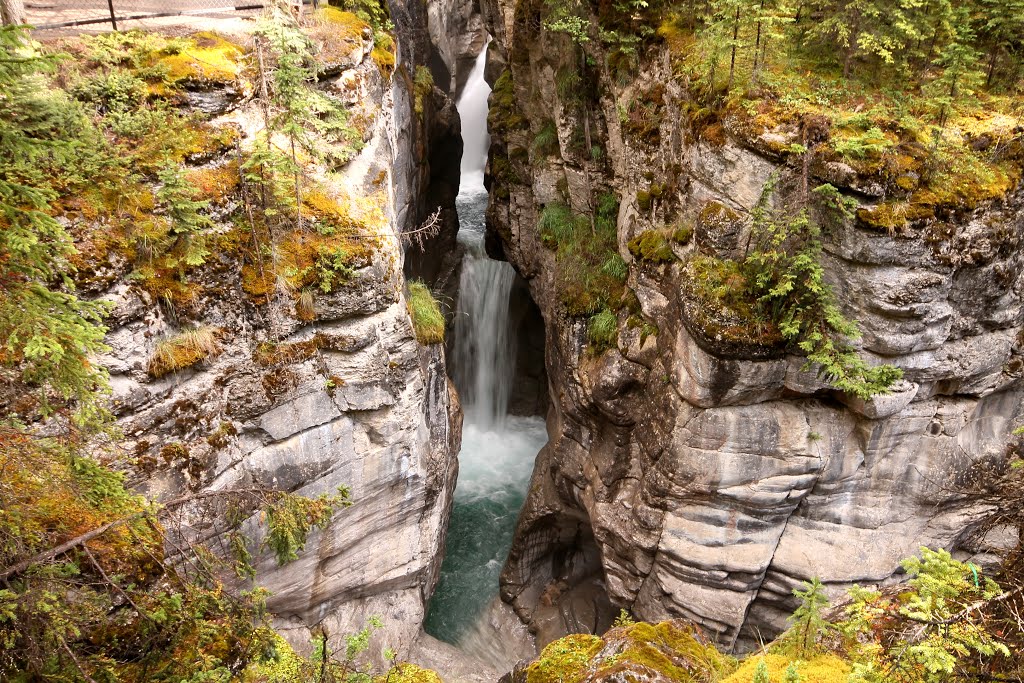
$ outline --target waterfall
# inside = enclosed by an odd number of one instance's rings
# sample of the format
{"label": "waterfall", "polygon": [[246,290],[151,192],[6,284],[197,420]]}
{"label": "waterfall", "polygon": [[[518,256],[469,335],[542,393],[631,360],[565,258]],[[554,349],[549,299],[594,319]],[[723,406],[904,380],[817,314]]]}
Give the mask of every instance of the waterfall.
{"label": "waterfall", "polygon": [[465,248],[454,334],[453,374],[466,414],[467,422],[483,430],[501,427],[506,416],[514,369],[515,337],[509,328],[509,299],[515,273],[509,264],[489,259],[484,252],[485,213],[488,195],[483,186],[483,173],[489,140],[486,128],[487,102],[490,89],[483,77],[486,47],[478,57],[456,106],[462,120],[463,154],[461,165],[460,193],[456,201],[460,224],[459,240]]}
{"label": "waterfall", "polygon": [[483,191],[483,174],[489,146],[489,136],[486,127],[490,89],[483,77],[489,44],[489,40],[478,56],[468,77],[463,92],[456,103],[462,124],[463,154],[460,167],[462,180],[460,187],[464,192],[466,188]]}
{"label": "waterfall", "polygon": [[484,251],[485,215],[488,197],[482,181],[489,140],[486,127],[488,86],[483,78],[486,47],[475,63],[457,105],[461,117],[464,149],[461,165],[460,192],[456,201],[460,226],[459,239],[464,251],[450,367],[465,413],[459,474],[441,577],[430,603],[425,628],[429,634],[459,646],[464,652],[492,666],[510,668],[533,645],[524,627],[518,640],[494,629],[487,617],[503,607],[498,600],[498,576],[507,557],[517,516],[523,503],[536,454],[547,440],[544,422],[538,417],[509,416],[507,410],[515,373],[516,335],[510,328],[509,305],[515,273],[510,264],[489,259]]}

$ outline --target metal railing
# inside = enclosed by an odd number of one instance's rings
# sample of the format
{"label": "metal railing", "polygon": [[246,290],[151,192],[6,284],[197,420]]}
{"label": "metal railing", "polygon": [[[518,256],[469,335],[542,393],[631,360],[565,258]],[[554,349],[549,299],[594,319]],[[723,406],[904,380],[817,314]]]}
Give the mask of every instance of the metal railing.
{"label": "metal railing", "polygon": [[[161,18],[250,14],[270,4],[270,0],[24,0],[24,21],[38,30],[58,29],[107,24],[115,30],[119,29],[119,22],[135,22]],[[317,5],[317,0],[296,0],[295,4],[299,3]]]}

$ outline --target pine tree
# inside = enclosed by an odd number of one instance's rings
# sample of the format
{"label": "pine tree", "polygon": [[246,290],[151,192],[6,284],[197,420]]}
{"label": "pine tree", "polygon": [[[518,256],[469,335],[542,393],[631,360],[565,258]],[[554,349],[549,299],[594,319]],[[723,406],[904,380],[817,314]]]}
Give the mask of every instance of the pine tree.
{"label": "pine tree", "polygon": [[50,203],[57,197],[46,172],[74,163],[78,153],[74,132],[88,126],[80,110],[64,97],[51,90],[41,75],[54,67],[54,60],[34,54],[23,31],[6,26],[0,29],[0,145],[0,355],[0,367],[15,374],[23,384],[36,388],[40,411],[45,415],[56,408],[51,399],[78,400],[77,419],[84,424],[101,414],[98,390],[105,386],[105,372],[90,361],[91,356],[104,350],[102,320],[107,307],[104,303],[82,301],[74,295],[68,258],[75,252],[71,237],[60,223],[53,218]]}
{"label": "pine tree", "polygon": [[950,40],[941,51],[937,63],[943,70],[941,75],[927,86],[927,90],[932,96],[932,104],[937,113],[937,126],[943,128],[953,108],[962,100],[973,96],[982,79],[978,66],[979,54],[972,44],[975,36],[969,20],[969,11],[967,7],[960,7],[954,12]]}
{"label": "pine tree", "polygon": [[[1024,0],[976,0],[979,5],[980,24],[978,33],[982,43],[985,47],[987,63],[985,85],[992,85],[1000,57],[1008,53],[1016,44],[1019,55],[1021,37],[1024,36]],[[1016,70],[1021,68],[1018,62]]]}
{"label": "pine tree", "polygon": [[752,683],[771,683],[770,678],[770,673],[764,660],[761,658],[756,666]]}
{"label": "pine tree", "polygon": [[795,630],[795,634],[800,638],[801,652],[805,654],[816,646],[818,636],[824,631],[829,629],[833,626],[823,618],[822,612],[828,604],[828,600],[824,593],[824,587],[818,578],[814,577],[811,581],[802,583],[802,588],[794,589],[793,595],[801,600],[801,604],[790,618]]}

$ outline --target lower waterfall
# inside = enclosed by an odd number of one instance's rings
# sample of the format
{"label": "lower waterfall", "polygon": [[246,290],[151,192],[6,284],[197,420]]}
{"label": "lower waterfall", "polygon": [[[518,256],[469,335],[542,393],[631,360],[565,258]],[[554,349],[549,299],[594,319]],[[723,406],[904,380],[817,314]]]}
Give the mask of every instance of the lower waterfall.
{"label": "lower waterfall", "polygon": [[536,454],[548,439],[542,418],[508,415],[508,402],[515,374],[516,336],[509,323],[509,302],[515,274],[510,264],[489,259],[484,251],[484,216],[488,197],[483,185],[483,170],[487,148],[486,103],[489,89],[483,77],[486,47],[477,61],[457,104],[462,120],[465,151],[457,206],[460,224],[459,240],[464,250],[451,365],[453,377],[463,403],[465,418],[459,475],[440,580],[432,598],[424,628],[430,634],[475,654],[501,643],[482,644],[489,639],[477,622],[483,620],[498,594],[498,577],[510,548],[516,519],[526,494]]}

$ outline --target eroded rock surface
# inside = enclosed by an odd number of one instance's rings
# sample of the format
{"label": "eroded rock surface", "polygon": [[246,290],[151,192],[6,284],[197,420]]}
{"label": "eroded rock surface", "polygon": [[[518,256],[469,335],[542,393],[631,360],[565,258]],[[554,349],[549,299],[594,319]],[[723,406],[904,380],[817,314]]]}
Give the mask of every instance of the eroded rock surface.
{"label": "eroded rock surface", "polygon": [[[282,566],[259,544],[261,531],[254,517],[243,528],[252,533],[256,583],[270,590],[267,605],[280,631],[299,649],[308,650],[312,628],[328,634],[335,649],[376,616],[385,623],[379,640],[405,654],[420,632],[426,603],[438,578],[456,476],[461,433],[461,407],[448,379],[442,345],[424,346],[417,342],[404,294],[402,231],[419,224],[430,179],[428,164],[433,123],[449,101],[436,89],[419,112],[405,81],[374,61],[372,33],[367,30],[348,47],[332,43],[330,22],[317,38],[331,57],[319,83],[324,92],[350,107],[363,135],[361,152],[332,174],[312,166],[306,170],[327,203],[334,202],[357,224],[369,254],[340,285],[312,287],[308,303],[280,284],[286,273],[261,290],[258,268],[273,267],[269,250],[265,262],[244,261],[240,251],[218,251],[186,284],[199,293],[188,311],[176,311],[126,282],[118,282],[104,295],[117,304],[107,340],[112,349],[106,358],[125,452],[134,459],[134,485],[158,501],[187,493],[258,487],[315,496],[348,487],[353,505],[337,511],[327,528],[312,533],[297,560]],[[200,362],[156,378],[150,361],[158,345],[190,328],[214,330],[217,349]],[[237,129],[245,150],[261,120],[254,102],[215,110],[197,106],[212,117],[211,126]],[[228,198],[214,203],[215,233],[228,234],[233,228],[227,217],[241,206],[227,188]],[[405,44],[399,55],[400,69],[412,69],[417,50]],[[413,11],[395,18],[404,26],[418,21],[425,36],[425,15]],[[205,160],[213,169],[230,162],[229,157]],[[204,519],[193,520],[201,537]]]}
{"label": "eroded rock surface", "polygon": [[[535,628],[544,604],[598,569],[612,603],[648,621],[681,616],[705,627],[726,649],[778,633],[794,606],[791,590],[816,575],[836,594],[852,583],[873,584],[898,580],[899,560],[926,544],[975,555],[964,539],[981,510],[956,492],[973,467],[999,455],[1024,398],[1021,374],[1024,367],[1024,194],[1019,187],[1004,198],[951,216],[940,238],[928,227],[888,233],[849,219],[827,236],[823,264],[844,314],[860,323],[862,357],[902,368],[905,377],[889,394],[864,401],[836,391],[781,346],[732,338],[706,321],[706,312],[692,297],[685,265],[697,253],[723,258],[741,256],[749,237],[749,216],[767,179],[782,166],[763,140],[749,140],[727,126],[715,144],[697,138],[683,113],[686,96],[670,77],[667,55],[648,55],[639,77],[624,86],[601,73],[599,101],[582,122],[557,85],[572,53],[564,36],[532,33],[524,3],[484,0],[483,12],[494,40],[491,76],[498,86],[492,98],[489,229],[491,252],[510,261],[527,281],[545,320],[547,370],[552,392],[548,422],[551,441],[540,455],[502,582],[502,593]],[[542,206],[558,201],[585,215],[595,212],[594,194],[611,191],[618,197],[618,252],[629,265],[628,287],[636,296],[639,313],[619,312],[615,347],[596,355],[587,350],[587,318],[570,315],[558,294],[559,263],[541,238],[538,222]],[[669,242],[672,255],[659,261],[638,258],[629,241],[678,219],[693,226],[694,238]],[[644,140],[626,130],[620,108],[641,95],[654,97],[660,119]],[[813,169],[870,209],[881,193],[849,168]],[[549,124],[557,131],[557,153],[541,152],[536,141]],[[573,142],[583,127],[601,157]]]}

